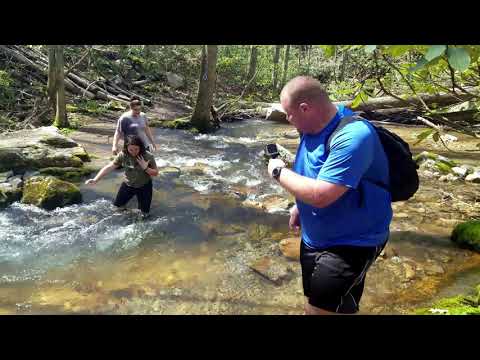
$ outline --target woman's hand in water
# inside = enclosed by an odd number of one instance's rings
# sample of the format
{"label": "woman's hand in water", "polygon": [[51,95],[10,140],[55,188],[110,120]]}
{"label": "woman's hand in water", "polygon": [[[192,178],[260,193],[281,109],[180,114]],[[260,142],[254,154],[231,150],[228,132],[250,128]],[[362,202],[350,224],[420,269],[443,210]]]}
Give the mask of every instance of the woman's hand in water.
{"label": "woman's hand in water", "polygon": [[98,182],[94,179],[90,179],[86,181],[85,184],[88,185],[96,185],[97,183]]}
{"label": "woman's hand in water", "polygon": [[148,168],[148,163],[150,162],[143,160],[145,159],[141,156],[138,156],[136,159],[142,169],[145,170]]}

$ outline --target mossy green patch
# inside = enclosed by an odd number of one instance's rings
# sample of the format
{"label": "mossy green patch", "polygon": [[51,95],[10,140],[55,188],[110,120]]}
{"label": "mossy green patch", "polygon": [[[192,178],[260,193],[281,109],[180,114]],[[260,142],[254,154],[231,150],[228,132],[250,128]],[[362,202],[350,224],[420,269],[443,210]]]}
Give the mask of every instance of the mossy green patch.
{"label": "mossy green patch", "polygon": [[459,295],[454,297],[441,299],[428,308],[423,308],[417,309],[412,313],[422,315],[480,315],[480,284],[476,288],[475,293],[467,295]]}
{"label": "mossy green patch", "polygon": [[48,210],[52,210],[56,208],[79,203],[82,201],[82,196],[78,187],[68,182],[60,180],[54,177],[50,177],[37,176],[28,179],[25,184],[23,193],[22,202],[27,204],[31,204]]}
{"label": "mossy green patch", "polygon": [[460,246],[475,250],[480,252],[480,221],[474,221],[468,221],[457,225],[452,232],[451,237],[452,241]]}
{"label": "mossy green patch", "polygon": [[60,179],[65,181],[69,181],[78,182],[84,177],[98,170],[92,167],[82,167],[78,168],[70,167],[51,167],[45,168],[39,170],[41,175],[49,176],[54,176]]}

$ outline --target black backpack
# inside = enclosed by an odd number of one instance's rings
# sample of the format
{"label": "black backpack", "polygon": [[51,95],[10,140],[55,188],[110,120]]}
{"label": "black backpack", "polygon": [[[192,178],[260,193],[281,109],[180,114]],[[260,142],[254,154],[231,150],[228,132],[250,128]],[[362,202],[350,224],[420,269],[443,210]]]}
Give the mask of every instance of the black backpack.
{"label": "black backpack", "polygon": [[[419,179],[417,171],[418,167],[412,156],[408,143],[395,134],[382,127],[372,124],[376,131],[388,159],[390,183],[389,186],[369,180],[377,185],[386,189],[391,193],[392,202],[408,200],[415,194],[419,186]],[[331,141],[334,135],[348,123],[359,120],[367,120],[357,115],[349,116],[343,118],[329,138],[327,142],[327,148],[329,151]]]}

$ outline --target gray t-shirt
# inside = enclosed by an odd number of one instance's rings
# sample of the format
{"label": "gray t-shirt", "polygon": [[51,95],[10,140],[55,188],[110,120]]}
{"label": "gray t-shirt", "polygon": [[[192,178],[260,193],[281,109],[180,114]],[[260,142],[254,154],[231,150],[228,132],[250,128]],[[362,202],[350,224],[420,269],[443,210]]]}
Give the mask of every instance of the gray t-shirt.
{"label": "gray t-shirt", "polygon": [[146,134],[146,127],[148,124],[148,120],[145,113],[141,112],[138,116],[133,116],[131,111],[127,111],[121,115],[117,123],[117,130],[124,138],[129,135],[138,135],[142,140],[147,149],[151,143]]}

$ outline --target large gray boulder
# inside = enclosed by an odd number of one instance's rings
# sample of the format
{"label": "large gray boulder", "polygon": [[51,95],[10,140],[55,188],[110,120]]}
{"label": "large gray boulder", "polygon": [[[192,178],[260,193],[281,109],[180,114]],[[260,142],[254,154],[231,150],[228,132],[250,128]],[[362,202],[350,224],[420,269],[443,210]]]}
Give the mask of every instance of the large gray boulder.
{"label": "large gray boulder", "polygon": [[171,72],[167,72],[166,75],[169,86],[175,89],[177,89],[183,87],[184,83],[184,78],[181,76],[177,74]]}
{"label": "large gray boulder", "polygon": [[90,161],[89,157],[84,148],[79,145],[74,141],[66,137],[59,132],[57,128],[51,126],[34,129],[22,130],[10,133],[2,134],[0,141],[0,172],[4,172],[12,170],[16,173],[22,173],[29,169],[39,169],[49,167],[81,167],[84,161]]}

